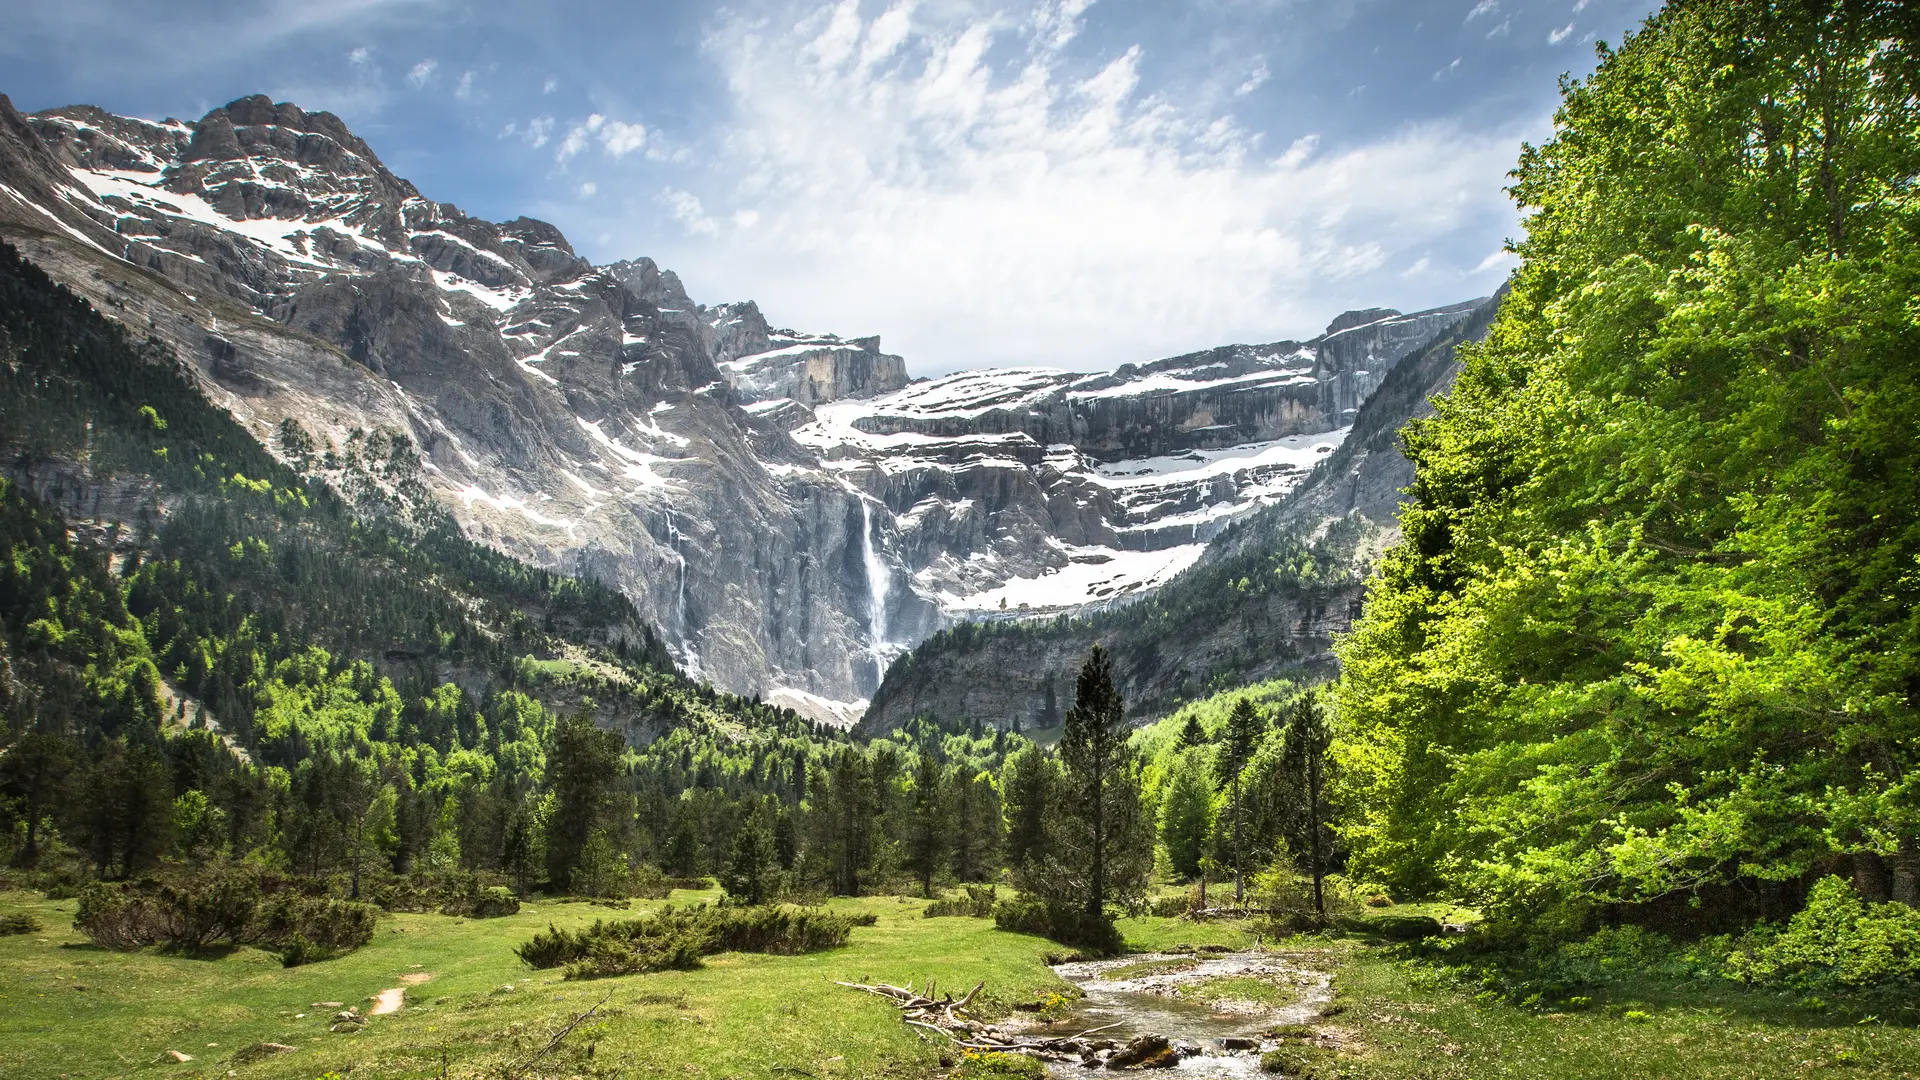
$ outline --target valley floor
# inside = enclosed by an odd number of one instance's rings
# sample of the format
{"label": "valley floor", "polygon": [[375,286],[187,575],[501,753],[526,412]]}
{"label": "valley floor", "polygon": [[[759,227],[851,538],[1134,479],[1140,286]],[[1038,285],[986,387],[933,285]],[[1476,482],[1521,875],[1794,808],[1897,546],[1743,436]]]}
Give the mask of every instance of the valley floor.
{"label": "valley floor", "polygon": [[[486,920],[404,914],[383,918],[374,943],[346,957],[290,970],[250,948],[207,959],[99,950],[70,928],[75,903],[0,892],[0,914],[33,914],[44,926],[41,932],[0,938],[0,1076],[57,1080],[134,1076],[271,1078],[580,1076],[833,1077],[938,1077],[953,1071],[880,1000],[834,986],[831,980],[938,982],[957,991],[985,979],[988,999],[1003,1008],[1067,988],[1043,965],[1053,943],[998,931],[986,919],[921,917],[923,899],[890,897],[837,901],[835,909],[879,915],[842,950],[804,956],[720,955],[702,969],[573,982],[521,965],[512,948],[549,924],[565,927],[628,914],[582,903],[536,902],[509,918]],[[1319,1026],[1322,1043],[1339,1046],[1315,1075],[1367,1078],[1770,1078],[1795,1076],[1908,1077],[1920,1075],[1920,1032],[1741,992],[1674,991],[1650,984],[1571,1013],[1531,1012],[1424,976],[1385,947],[1348,938],[1297,938],[1285,946],[1299,961],[1334,972],[1335,1002]],[[1121,923],[1131,945],[1143,951],[1187,945],[1253,945],[1242,925],[1143,918]],[[330,1032],[334,1014],[347,1005],[370,1010],[378,994],[404,987],[403,1007],[349,1032]],[[552,1054],[537,1056],[558,1031],[597,1003],[598,1007]],[[243,1049],[263,1042],[293,1049],[249,1062]],[[712,898],[682,891],[675,903]]]}

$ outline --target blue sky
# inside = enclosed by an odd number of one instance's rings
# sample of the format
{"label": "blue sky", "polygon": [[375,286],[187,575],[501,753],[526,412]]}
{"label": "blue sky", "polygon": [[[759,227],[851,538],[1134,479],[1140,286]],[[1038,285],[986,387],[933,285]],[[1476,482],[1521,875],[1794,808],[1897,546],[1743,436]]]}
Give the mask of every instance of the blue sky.
{"label": "blue sky", "polygon": [[1652,9],[1647,0],[900,0],[462,4],[435,0],[257,0],[247,4],[32,0],[12,6],[0,44],[5,93],[26,111],[82,101],[134,116],[187,118],[254,91],[338,114],[427,196],[495,220],[525,214],[553,221],[595,262],[646,255],[679,272],[698,302],[755,298],[777,326],[881,336],[919,375],[1002,363],[1097,368],[1225,343],[1309,336],[1348,306],[1426,307],[1491,292],[1512,264],[1499,250],[1519,222],[1502,188],[1521,141],[1547,137],[1561,72],[1588,73],[1596,39],[1616,43]]}

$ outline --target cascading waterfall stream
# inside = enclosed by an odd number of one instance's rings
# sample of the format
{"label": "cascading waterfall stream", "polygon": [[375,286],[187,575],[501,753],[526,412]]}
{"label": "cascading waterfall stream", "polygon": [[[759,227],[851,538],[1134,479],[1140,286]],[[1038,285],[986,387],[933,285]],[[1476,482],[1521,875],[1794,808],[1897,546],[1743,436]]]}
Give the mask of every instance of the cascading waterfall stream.
{"label": "cascading waterfall stream", "polygon": [[678,559],[679,573],[676,601],[676,629],[681,644],[684,666],[688,675],[696,679],[701,677],[699,657],[692,640],[687,609],[686,592],[688,573],[688,561],[681,549],[682,535],[678,529],[673,510],[669,507],[666,512],[666,522],[670,545]]}
{"label": "cascading waterfall stream", "polygon": [[859,499],[863,518],[862,543],[864,564],[868,587],[868,614],[870,650],[875,667],[876,688],[885,671],[885,648],[887,644],[887,599],[890,587],[890,575],[885,563],[880,557],[873,540],[874,524],[869,499],[863,496]]}

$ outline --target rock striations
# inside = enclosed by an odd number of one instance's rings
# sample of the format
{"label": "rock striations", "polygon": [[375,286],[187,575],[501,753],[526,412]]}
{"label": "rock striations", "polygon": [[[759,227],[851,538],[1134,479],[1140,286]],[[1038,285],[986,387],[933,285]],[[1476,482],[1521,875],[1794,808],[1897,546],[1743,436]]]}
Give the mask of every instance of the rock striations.
{"label": "rock striations", "polygon": [[1047,370],[974,371],[916,383],[878,340],[774,329],[753,302],[699,305],[675,275],[644,258],[595,267],[544,221],[486,222],[423,196],[335,117],[255,95],[189,122],[137,120],[80,105],[24,116],[0,96],[0,235],[103,311],[190,359],[208,392],[283,455],[310,438],[322,450],[382,432],[410,440],[433,492],[473,535],[534,563],[597,576],[620,586],[659,627],[686,667],[721,686],[847,721],[905,649],[957,620],[1076,610],[1142,595],[1191,565],[1227,524],[1286,496],[1340,441],[1366,401],[1401,361],[1467,320],[1474,303],[1406,315],[1384,309],[1347,313],[1313,341],[1233,346],[1092,374]]}

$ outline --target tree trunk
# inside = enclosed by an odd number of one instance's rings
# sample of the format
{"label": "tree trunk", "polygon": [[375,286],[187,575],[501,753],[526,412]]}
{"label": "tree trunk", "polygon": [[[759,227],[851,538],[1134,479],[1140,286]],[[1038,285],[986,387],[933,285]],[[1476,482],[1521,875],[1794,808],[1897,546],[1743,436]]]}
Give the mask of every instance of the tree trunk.
{"label": "tree trunk", "polygon": [[1900,839],[1892,868],[1891,899],[1912,906],[1920,907],[1920,842],[1910,835]]}
{"label": "tree trunk", "polygon": [[1320,768],[1317,760],[1310,759],[1308,765],[1310,845],[1315,907],[1316,913],[1325,916],[1323,889],[1324,869],[1322,858],[1320,810]]}
{"label": "tree trunk", "polygon": [[1096,759],[1093,775],[1093,786],[1091,808],[1093,834],[1092,839],[1090,885],[1087,914],[1095,920],[1104,915],[1105,887],[1105,843],[1104,762]]}
{"label": "tree trunk", "polygon": [[1867,901],[1876,903],[1885,902],[1890,898],[1890,885],[1886,861],[1873,852],[1860,852],[1852,855],[1852,874],[1854,889]]}
{"label": "tree trunk", "polygon": [[1241,806],[1240,789],[1240,774],[1236,771],[1233,781],[1233,828],[1235,901],[1236,907],[1243,906],[1244,898],[1244,887],[1242,857]]}

